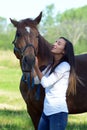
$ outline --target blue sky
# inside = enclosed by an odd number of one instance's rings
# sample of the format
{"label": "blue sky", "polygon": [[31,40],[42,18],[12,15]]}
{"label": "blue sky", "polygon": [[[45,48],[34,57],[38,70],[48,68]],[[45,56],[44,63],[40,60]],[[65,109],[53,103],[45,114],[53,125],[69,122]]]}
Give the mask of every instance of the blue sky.
{"label": "blue sky", "polygon": [[68,9],[74,8],[81,7],[85,5],[87,5],[87,0],[1,0],[0,3],[0,16],[3,17],[7,18],[9,21],[9,18],[14,18],[12,19],[16,18],[18,20],[26,18],[34,18],[39,15],[40,12],[45,10],[46,6],[52,4],[52,2],[55,6],[57,12],[60,11],[58,12],[62,12]]}

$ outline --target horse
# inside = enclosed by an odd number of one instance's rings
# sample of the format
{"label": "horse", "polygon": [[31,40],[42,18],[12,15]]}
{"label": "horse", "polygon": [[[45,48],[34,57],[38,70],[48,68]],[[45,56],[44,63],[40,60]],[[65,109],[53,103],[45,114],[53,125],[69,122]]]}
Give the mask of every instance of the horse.
{"label": "horse", "polygon": [[[53,57],[50,50],[52,46],[39,32],[38,30],[38,26],[41,20],[42,16],[42,12],[34,19],[29,18],[18,21],[11,19],[10,18],[11,22],[17,30],[16,31],[15,37],[13,42],[14,46],[14,52],[15,56],[19,59],[21,69],[23,73],[22,77],[20,81],[20,91],[24,100],[25,101],[28,113],[30,116],[35,128],[35,130],[37,130],[40,117],[43,109],[44,93],[44,88],[39,84],[40,85],[35,85],[33,79],[33,75],[32,75],[35,62],[35,58],[37,55],[38,59],[39,67],[41,70],[41,71],[52,61]],[[75,55],[75,66],[76,72],[82,83],[79,83],[78,81],[76,88],[76,93],[75,95],[69,94],[71,95],[66,95],[66,98],[69,111],[69,114],[77,114],[87,112],[87,54],[81,54],[79,55]]]}

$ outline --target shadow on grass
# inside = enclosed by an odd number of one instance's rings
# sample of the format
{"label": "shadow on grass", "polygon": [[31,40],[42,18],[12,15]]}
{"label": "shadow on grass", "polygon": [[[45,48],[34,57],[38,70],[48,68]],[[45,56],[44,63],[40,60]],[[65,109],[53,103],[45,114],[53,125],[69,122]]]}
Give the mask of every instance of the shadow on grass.
{"label": "shadow on grass", "polygon": [[25,111],[21,111],[23,110],[19,111],[9,110],[4,109],[6,110],[0,110],[0,130],[34,130],[34,128],[30,117],[29,117],[27,112]]}

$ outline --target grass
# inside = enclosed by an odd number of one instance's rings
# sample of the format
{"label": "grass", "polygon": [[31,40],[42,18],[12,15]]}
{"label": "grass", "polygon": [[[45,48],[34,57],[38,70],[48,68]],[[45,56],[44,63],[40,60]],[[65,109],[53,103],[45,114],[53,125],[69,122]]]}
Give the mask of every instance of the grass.
{"label": "grass", "polygon": [[[34,130],[34,128],[30,117],[27,112],[26,107],[26,105],[23,99],[22,98],[21,94],[19,90],[19,86],[20,80],[22,74],[20,68],[19,63],[15,56],[14,56],[13,52],[9,51],[0,51],[0,130]],[[69,115],[68,124],[67,129],[65,130],[86,130],[87,128],[87,113],[82,113],[84,114],[73,115]]]}
{"label": "grass", "polygon": [[15,110],[16,111],[12,110],[0,110],[0,130],[34,130],[32,124],[30,117],[28,117],[28,115],[25,110],[19,110],[21,111]]}
{"label": "grass", "polygon": [[87,128],[87,113],[82,113],[84,114],[71,115],[69,115],[68,123],[67,130],[86,130]]}

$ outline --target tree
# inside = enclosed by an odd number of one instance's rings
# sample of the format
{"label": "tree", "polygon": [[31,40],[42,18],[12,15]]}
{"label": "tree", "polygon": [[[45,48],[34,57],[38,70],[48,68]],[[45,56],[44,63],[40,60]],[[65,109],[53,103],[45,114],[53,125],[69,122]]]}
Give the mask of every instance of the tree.
{"label": "tree", "polygon": [[59,32],[60,30],[60,35],[63,36],[64,36],[71,40],[74,45],[77,43],[78,43],[79,39],[82,37],[84,37],[85,33],[84,35],[85,26],[86,26],[84,22],[85,21],[79,21],[75,20],[71,21],[72,20],[66,21],[68,20],[65,21],[60,23],[59,27],[58,25]]}
{"label": "tree", "polygon": [[42,20],[40,24],[40,27],[39,28],[43,36],[50,42],[54,41],[53,40],[54,34],[55,36],[55,32],[54,29],[55,31],[54,27],[55,29],[55,24],[56,14],[53,12],[55,12],[55,8],[54,4],[50,4],[52,5],[47,6],[45,10],[44,12],[43,10],[43,15]]}
{"label": "tree", "polygon": [[0,17],[0,33],[2,33],[6,31],[7,27],[7,22],[6,18]]}
{"label": "tree", "polygon": [[86,11],[87,13],[87,6],[85,6],[81,8],[67,10],[63,13],[61,15],[58,11],[58,13],[54,15],[55,8],[53,4],[51,5],[46,7],[44,18],[43,18],[41,26],[43,34],[45,37],[46,38],[50,41],[52,41],[59,36],[64,36],[71,40],[73,43],[74,44],[79,43],[77,42],[81,39],[79,38],[83,38],[87,39],[86,37],[86,33],[85,33],[87,30],[86,31],[87,25],[87,19],[85,13]]}

